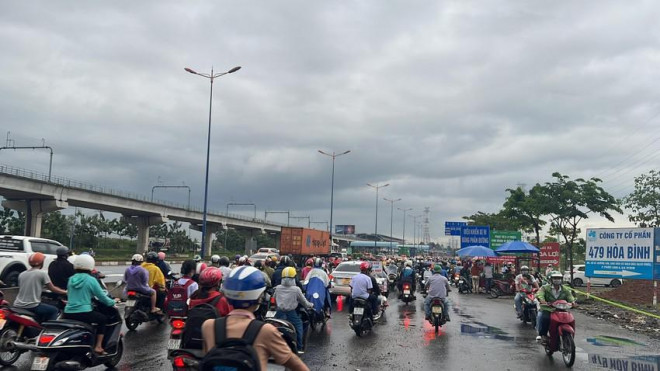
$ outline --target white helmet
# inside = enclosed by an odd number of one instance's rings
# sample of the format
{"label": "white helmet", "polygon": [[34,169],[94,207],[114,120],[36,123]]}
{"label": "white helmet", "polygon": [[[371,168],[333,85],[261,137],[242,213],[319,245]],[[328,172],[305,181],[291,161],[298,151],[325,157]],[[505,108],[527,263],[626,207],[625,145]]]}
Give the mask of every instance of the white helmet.
{"label": "white helmet", "polygon": [[75,260],[74,263],[74,269],[78,270],[82,270],[91,271],[93,270],[95,266],[95,262],[94,258],[89,255],[78,255]]}
{"label": "white helmet", "polygon": [[141,262],[143,262],[144,261],[144,257],[140,254],[134,254],[132,257],[132,261]]}

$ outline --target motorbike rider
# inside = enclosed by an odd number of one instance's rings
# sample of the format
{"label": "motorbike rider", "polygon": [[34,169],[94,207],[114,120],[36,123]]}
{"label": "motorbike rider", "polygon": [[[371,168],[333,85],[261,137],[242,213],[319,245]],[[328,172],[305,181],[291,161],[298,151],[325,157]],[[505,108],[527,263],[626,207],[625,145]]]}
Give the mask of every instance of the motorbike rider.
{"label": "motorbike rider", "polygon": [[66,295],[67,291],[60,288],[54,285],[49,277],[48,273],[42,270],[45,258],[45,254],[38,252],[29,255],[28,262],[31,267],[29,270],[24,271],[19,274],[18,279],[19,290],[13,305],[18,308],[24,309],[34,313],[38,322],[56,320],[58,313],[57,307],[47,304],[41,303],[41,297],[44,286],[48,287],[49,290],[58,294]]}
{"label": "motorbike rider", "polygon": [[296,310],[299,304],[306,308],[312,308],[313,304],[308,301],[303,294],[301,289],[295,285],[296,271],[294,267],[286,267],[282,272],[282,284],[275,287],[273,296],[277,304],[277,310],[275,318],[287,320],[294,325],[296,329],[298,354],[303,354],[303,324],[301,319]]}
{"label": "motorbike rider", "polygon": [[268,276],[268,275],[264,270],[264,265],[263,261],[259,260],[254,263],[254,267],[258,269],[264,276],[265,281],[268,288],[272,287],[271,284],[271,280]]}
{"label": "motorbike rider", "polygon": [[157,294],[157,302],[156,307],[162,308],[166,296],[165,289],[166,291],[165,279],[163,274],[159,267],[156,265],[159,259],[157,253],[151,251],[146,254],[146,262],[142,263],[142,267],[147,270],[149,275],[148,282],[149,287],[154,288]]}
{"label": "motorbike rider", "polygon": [[558,300],[564,300],[573,305],[573,307],[577,306],[576,300],[569,287],[563,285],[563,275],[558,271],[554,271],[550,273],[550,283],[542,286],[536,294],[536,296],[541,306],[541,311],[539,311],[537,318],[537,327],[539,334],[536,339],[537,341],[541,340],[543,343],[547,342],[547,335],[550,324],[550,314],[556,310],[547,303],[552,303]]}
{"label": "motorbike rider", "polygon": [[[239,267],[231,272],[223,284],[223,290],[229,303],[235,308],[228,314],[226,332],[227,338],[241,338],[250,323],[255,319],[254,312],[258,310],[266,288],[265,282],[261,273],[253,267]],[[253,345],[261,363],[261,369],[265,371],[268,367],[268,359],[272,358],[276,363],[295,371],[306,371],[310,369],[291,350],[278,330],[270,324],[265,324],[261,329]],[[204,343],[204,354],[215,346],[215,319],[209,319],[202,325],[202,332]]]}
{"label": "motorbike rider", "polygon": [[161,313],[160,309],[156,305],[157,296],[156,291],[148,285],[149,274],[146,269],[141,266],[144,260],[142,254],[134,254],[132,258],[132,265],[126,268],[123,279],[126,284],[124,291],[135,291],[151,297],[151,313]]}
{"label": "motorbike rider", "polygon": [[218,265],[219,263],[219,268],[221,271],[223,275],[223,277],[228,277],[231,271],[229,258],[225,256],[223,256],[219,258]]}
{"label": "motorbike rider", "polygon": [[411,284],[411,294],[414,299],[415,295],[414,294],[416,290],[416,275],[412,267],[412,261],[406,261],[405,266],[401,273],[399,281],[398,288],[400,292],[399,298],[402,298],[403,294],[403,283],[407,282]]}
{"label": "motorbike rider", "polygon": [[73,264],[68,260],[69,254],[69,249],[66,247],[59,247],[56,251],[57,256],[56,260],[52,261],[49,265],[48,270],[48,274],[52,283],[56,286],[61,288],[66,289],[68,283],[68,279],[75,274],[75,269],[74,271]]}
{"label": "motorbike rider", "polygon": [[228,315],[232,309],[223,293],[219,291],[223,276],[221,270],[216,267],[209,267],[200,274],[199,283],[200,288],[191,295],[189,297],[190,301],[189,306],[191,308],[206,303],[211,304],[215,301],[215,307],[221,317]]}
{"label": "motorbike rider", "polygon": [[95,261],[90,255],[78,255],[74,262],[74,267],[77,273],[70,278],[68,288],[68,300],[64,310],[63,318],[88,323],[97,323],[97,330],[96,343],[93,351],[98,354],[105,354],[103,347],[104,329],[107,323],[108,317],[98,310],[94,310],[93,299],[95,298],[103,305],[109,307],[115,307],[115,301],[108,296],[101,287],[97,279],[92,276],[90,272],[94,269]]}
{"label": "motorbike rider", "polygon": [[378,312],[374,310],[377,308],[377,298],[374,294],[373,282],[368,273],[369,267],[369,262],[363,261],[360,265],[360,273],[352,277],[349,285],[351,288],[351,298],[349,308],[349,313],[353,313],[353,299],[359,298],[367,300],[370,304],[370,308],[374,317]]}
{"label": "motorbike rider", "polygon": [[165,260],[166,254],[163,252],[159,252],[157,253],[158,257],[158,260],[156,264],[161,271],[163,273],[164,277],[169,277],[172,272],[171,273],[171,268],[167,262]]}
{"label": "motorbike rider", "polygon": [[431,302],[433,298],[438,298],[442,299],[445,307],[444,314],[447,321],[450,321],[449,314],[449,303],[447,297],[450,290],[448,278],[442,275],[442,268],[440,265],[436,264],[433,269],[433,274],[426,282],[427,296],[424,301],[424,306],[427,321],[431,318]]}
{"label": "motorbike rider", "polygon": [[520,270],[522,272],[515,277],[515,281],[516,295],[514,299],[516,312],[519,319],[522,315],[522,301],[525,295],[524,290],[530,291],[534,288],[538,289],[539,287],[538,283],[535,278],[530,275],[529,272],[530,270],[528,266],[522,266]]}

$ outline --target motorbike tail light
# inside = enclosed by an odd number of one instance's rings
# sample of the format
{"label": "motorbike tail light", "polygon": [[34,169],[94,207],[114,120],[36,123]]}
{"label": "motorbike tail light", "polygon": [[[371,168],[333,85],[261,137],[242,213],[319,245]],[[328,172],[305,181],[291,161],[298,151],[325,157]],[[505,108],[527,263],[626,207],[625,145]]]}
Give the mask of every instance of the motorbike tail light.
{"label": "motorbike tail light", "polygon": [[185,326],[185,322],[181,320],[177,319],[171,322],[171,326],[175,329],[183,329]]}
{"label": "motorbike tail light", "polygon": [[42,334],[39,338],[39,345],[47,345],[51,343],[55,338],[57,336],[50,334]]}

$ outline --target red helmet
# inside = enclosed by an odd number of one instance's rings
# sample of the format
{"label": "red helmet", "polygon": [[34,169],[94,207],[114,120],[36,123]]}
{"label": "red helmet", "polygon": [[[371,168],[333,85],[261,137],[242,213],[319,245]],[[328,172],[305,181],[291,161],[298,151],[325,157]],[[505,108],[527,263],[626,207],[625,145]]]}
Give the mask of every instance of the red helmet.
{"label": "red helmet", "polygon": [[365,261],[363,261],[360,265],[360,271],[367,271],[369,270],[370,266],[369,262]]}
{"label": "red helmet", "polygon": [[30,266],[34,267],[38,266],[43,265],[45,259],[45,255],[44,254],[40,252],[36,252],[29,256],[28,262]]}
{"label": "red helmet", "polygon": [[312,266],[314,262],[312,258],[310,258],[306,260],[306,264],[304,265],[308,266]]}
{"label": "red helmet", "polygon": [[199,282],[200,286],[205,287],[217,287],[220,283],[222,279],[222,273],[220,269],[215,267],[209,267],[202,272],[199,277]]}

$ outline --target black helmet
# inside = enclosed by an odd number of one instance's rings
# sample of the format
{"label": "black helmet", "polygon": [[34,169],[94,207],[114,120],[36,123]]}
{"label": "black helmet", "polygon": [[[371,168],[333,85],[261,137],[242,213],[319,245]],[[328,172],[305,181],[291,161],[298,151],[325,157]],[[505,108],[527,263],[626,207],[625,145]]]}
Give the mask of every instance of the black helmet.
{"label": "black helmet", "polygon": [[280,261],[280,265],[285,267],[290,266],[292,266],[293,262],[291,258],[288,256],[283,256]]}
{"label": "black helmet", "polygon": [[146,261],[149,262],[155,263],[156,262],[159,260],[158,255],[156,252],[151,251],[146,254]]}
{"label": "black helmet", "polygon": [[223,256],[221,258],[220,256],[219,264],[220,266],[224,266],[228,267],[230,263],[229,257]]}
{"label": "black helmet", "polygon": [[68,257],[69,255],[69,249],[66,247],[63,246],[58,248],[57,247],[56,254],[59,257]]}

